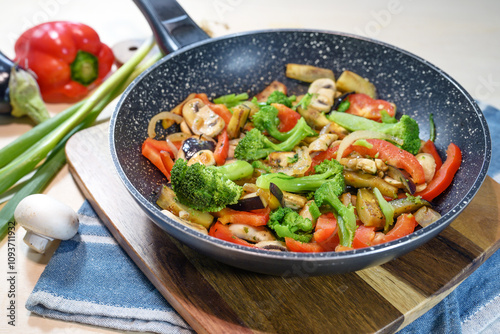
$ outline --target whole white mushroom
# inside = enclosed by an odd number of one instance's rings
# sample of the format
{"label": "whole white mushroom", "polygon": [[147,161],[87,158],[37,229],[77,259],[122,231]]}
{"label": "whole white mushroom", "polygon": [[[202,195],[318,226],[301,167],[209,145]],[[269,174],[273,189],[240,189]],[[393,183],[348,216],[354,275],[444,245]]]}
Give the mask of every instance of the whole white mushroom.
{"label": "whole white mushroom", "polygon": [[49,243],[55,239],[66,240],[71,238],[77,233],[79,225],[78,215],[71,207],[45,194],[34,194],[26,197],[19,203],[14,212],[14,218],[16,222],[25,228],[27,232],[24,238],[24,242],[31,248],[40,253],[44,253]]}

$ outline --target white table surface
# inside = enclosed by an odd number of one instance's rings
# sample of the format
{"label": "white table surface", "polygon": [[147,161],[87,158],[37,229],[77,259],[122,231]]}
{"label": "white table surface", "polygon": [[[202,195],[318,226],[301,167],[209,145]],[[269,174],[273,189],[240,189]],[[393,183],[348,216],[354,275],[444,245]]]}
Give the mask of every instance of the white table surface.
{"label": "white table surface", "polygon": [[[288,0],[271,1],[255,0],[179,0],[181,4],[194,20],[217,36],[243,31],[274,28],[307,28],[347,32],[377,39],[397,46],[418,55],[439,67],[459,82],[473,97],[500,108],[500,2],[495,0],[480,1],[382,0],[345,1],[317,0],[302,1]],[[136,38],[145,38],[151,34],[147,23],[131,0],[1,0],[0,49],[13,59],[15,39],[26,29],[41,22],[59,20],[72,20],[88,24],[98,32],[102,41],[111,46],[120,41]],[[22,241],[25,231],[18,227],[16,231],[16,264],[17,268],[16,297],[16,327],[7,325],[7,307],[10,300],[7,296],[7,247],[5,238],[0,244],[0,333],[112,333],[118,331],[43,318],[31,314],[25,309],[24,304],[49,260],[57,244],[44,256],[31,251]],[[77,211],[84,199],[66,167],[57,175],[45,192],[69,205]],[[0,148],[32,127],[25,120],[0,117]],[[66,105],[48,105],[52,115],[64,109]]]}

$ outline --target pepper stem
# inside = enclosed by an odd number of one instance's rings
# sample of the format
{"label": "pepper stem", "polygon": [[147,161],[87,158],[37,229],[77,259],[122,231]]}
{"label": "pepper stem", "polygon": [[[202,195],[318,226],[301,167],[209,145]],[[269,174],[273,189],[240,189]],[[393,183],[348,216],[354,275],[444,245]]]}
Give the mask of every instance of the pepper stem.
{"label": "pepper stem", "polygon": [[88,86],[98,78],[98,61],[97,57],[90,53],[81,50],[78,51],[74,61],[70,65],[71,72],[71,76],[72,80],[77,82],[85,86]]}

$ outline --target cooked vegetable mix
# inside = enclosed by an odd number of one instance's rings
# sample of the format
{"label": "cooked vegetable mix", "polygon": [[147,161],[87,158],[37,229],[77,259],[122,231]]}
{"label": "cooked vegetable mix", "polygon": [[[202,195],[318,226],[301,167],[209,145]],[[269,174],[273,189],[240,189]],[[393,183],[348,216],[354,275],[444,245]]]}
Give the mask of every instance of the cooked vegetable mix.
{"label": "cooked vegetable mix", "polygon": [[238,92],[211,100],[203,93],[192,94],[170,112],[160,111],[149,123],[148,138],[143,142],[142,154],[162,172],[170,183],[166,183],[157,204],[163,209],[180,218],[185,224],[216,238],[244,246],[276,251],[313,252],[343,251],[371,246],[398,239],[411,233],[420,226],[425,227],[440,218],[439,213],[432,209],[432,201],[449,187],[462,162],[460,149],[450,142],[444,164],[432,140],[420,140],[418,123],[406,114],[396,119],[396,107],[393,103],[377,98],[376,88],[369,80],[349,71],[343,72],[336,81],[332,70],[307,65],[287,64],[286,76],[311,84],[304,95],[288,95],[286,86],[276,80],[254,97]]}

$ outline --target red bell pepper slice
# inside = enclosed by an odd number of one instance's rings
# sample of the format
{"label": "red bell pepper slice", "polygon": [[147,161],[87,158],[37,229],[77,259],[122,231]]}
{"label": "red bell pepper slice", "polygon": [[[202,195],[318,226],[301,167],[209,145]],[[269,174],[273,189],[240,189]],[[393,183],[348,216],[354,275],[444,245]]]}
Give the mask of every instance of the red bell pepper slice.
{"label": "red bell pepper slice", "polygon": [[105,76],[111,71],[114,60],[113,52],[109,47],[101,42],[96,31],[87,25],[80,23],[61,21],[43,23],[29,29],[22,34],[16,42],[15,47],[16,56],[15,60],[21,66],[34,72],[44,101],[50,103],[73,103],[82,99],[94,88],[103,81]]}
{"label": "red bell pepper slice", "polygon": [[174,163],[173,159],[171,157],[170,153],[166,151],[160,151],[160,157],[167,174],[164,173],[169,181],[170,181],[171,177],[171,171],[173,167]]}
{"label": "red bell pepper slice", "polygon": [[431,201],[440,194],[451,185],[453,179],[461,164],[462,158],[462,154],[460,148],[456,145],[451,142],[446,151],[447,155],[446,161],[436,173],[433,179],[424,190],[415,194],[415,196],[420,196],[427,201]]}
{"label": "red bell pepper slice", "polygon": [[211,104],[210,107],[210,109],[224,120],[225,124],[225,128],[226,128],[230,121],[232,117],[232,114],[227,107],[223,104]]}
{"label": "red bell pepper slice", "polygon": [[441,158],[434,144],[431,140],[427,140],[422,147],[422,152],[425,153],[431,154],[435,160],[436,166],[435,172],[437,172],[441,167],[443,163]]}
{"label": "red bell pepper slice", "polygon": [[388,102],[384,100],[376,100],[365,94],[358,93],[356,94],[352,94],[347,97],[347,99],[350,103],[349,108],[345,111],[348,113],[363,117],[377,121],[381,121],[382,117],[380,111],[382,110],[386,110],[389,116],[394,117],[395,113],[395,109],[393,105]]}
{"label": "red bell pepper slice", "polygon": [[253,226],[266,226],[269,219],[270,209],[269,207],[263,209],[248,211],[239,211],[228,208],[225,208],[217,213],[218,219],[222,224],[226,224],[233,223],[243,224]]}
{"label": "red bell pepper slice", "polygon": [[213,237],[230,242],[236,244],[243,246],[245,246],[255,248],[255,246],[244,240],[236,236],[230,231],[229,227],[223,224],[219,221],[218,221],[210,227],[208,234]]}
{"label": "red bell pepper slice", "polygon": [[301,115],[295,111],[282,104],[276,103],[270,104],[278,109],[278,118],[280,122],[277,129],[281,132],[286,132],[292,130],[296,125],[298,121],[301,117]]}
{"label": "red bell pepper slice", "polygon": [[217,144],[214,151],[214,157],[215,161],[218,166],[224,165],[225,162],[227,158],[229,151],[229,138],[226,130],[224,130],[218,135],[217,140]]}
{"label": "red bell pepper slice", "polygon": [[372,245],[374,237],[375,237],[375,227],[373,226],[368,227],[363,225],[360,225],[356,230],[352,244],[352,248],[356,248],[354,249],[369,247]]}
{"label": "red bell pepper slice", "polygon": [[205,105],[210,105],[210,106],[214,104],[210,101],[205,93],[200,93],[198,94],[194,94],[196,95],[192,98],[197,98],[202,100]]}
{"label": "red bell pepper slice", "polygon": [[323,242],[331,238],[336,234],[337,230],[337,220],[335,216],[331,212],[329,213],[323,214],[317,219],[315,228],[314,237],[315,242]]}
{"label": "red bell pepper slice", "polygon": [[340,242],[338,233],[338,229],[337,220],[333,213],[327,213],[322,215],[318,218],[316,222],[315,231],[313,235],[313,240],[320,244],[324,251],[334,251]]}
{"label": "red bell pepper slice", "polygon": [[403,237],[409,234],[414,232],[416,226],[418,225],[413,214],[403,214],[398,217],[395,225],[389,232],[385,234],[382,232],[377,232],[373,240],[373,245],[384,243],[398,239]]}
{"label": "red bell pepper slice", "polygon": [[150,146],[159,152],[161,151],[165,151],[170,153],[171,157],[174,158],[174,155],[170,147],[165,140],[159,140],[153,139],[148,137],[144,142],[143,145],[147,145]]}
{"label": "red bell pepper slice", "polygon": [[287,247],[289,251],[295,252],[310,253],[314,253],[323,252],[325,251],[323,247],[319,244],[315,242],[303,243],[292,238],[286,237],[285,238],[285,242]]}
{"label": "red bell pepper slice", "polygon": [[[386,163],[401,169],[403,169],[409,173],[416,184],[420,184],[425,183],[425,176],[423,168],[415,157],[410,153],[386,141],[379,139],[367,139],[366,141],[372,146],[371,148],[359,145],[351,145],[355,151],[363,155],[367,155],[373,158],[378,158],[382,160]],[[349,152],[344,152],[345,156]]]}
{"label": "red bell pepper slice", "polygon": [[173,155],[168,145],[165,141],[161,141],[150,138],[148,138],[143,142],[141,150],[142,155],[152,162],[170,181],[170,172],[172,168],[174,163],[172,159]]}

